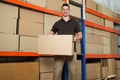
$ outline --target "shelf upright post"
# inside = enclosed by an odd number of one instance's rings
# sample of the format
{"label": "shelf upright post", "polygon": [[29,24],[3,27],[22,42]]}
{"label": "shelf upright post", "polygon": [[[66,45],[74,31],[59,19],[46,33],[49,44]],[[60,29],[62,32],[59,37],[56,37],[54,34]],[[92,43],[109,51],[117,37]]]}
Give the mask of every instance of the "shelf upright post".
{"label": "shelf upright post", "polygon": [[84,2],[86,1],[83,0],[83,5],[79,8],[81,8],[81,26],[82,34],[81,47],[82,45],[81,50],[82,55],[81,58],[81,64],[82,62],[81,67],[82,71],[81,69],[82,72],[81,77],[82,75],[82,79],[80,80],[86,80],[86,63],[85,59],[86,61],[85,56],[85,52],[86,54],[85,47],[86,49],[85,44],[85,25],[84,21],[85,17],[84,14],[85,16],[85,9],[84,5],[85,7]]}

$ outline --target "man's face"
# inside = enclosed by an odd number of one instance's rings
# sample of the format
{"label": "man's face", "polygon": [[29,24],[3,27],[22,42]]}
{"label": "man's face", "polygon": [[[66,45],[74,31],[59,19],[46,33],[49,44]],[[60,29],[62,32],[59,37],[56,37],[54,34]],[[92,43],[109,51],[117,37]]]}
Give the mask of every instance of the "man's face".
{"label": "man's face", "polygon": [[68,6],[63,6],[62,9],[62,13],[64,17],[69,16],[70,12],[70,10]]}

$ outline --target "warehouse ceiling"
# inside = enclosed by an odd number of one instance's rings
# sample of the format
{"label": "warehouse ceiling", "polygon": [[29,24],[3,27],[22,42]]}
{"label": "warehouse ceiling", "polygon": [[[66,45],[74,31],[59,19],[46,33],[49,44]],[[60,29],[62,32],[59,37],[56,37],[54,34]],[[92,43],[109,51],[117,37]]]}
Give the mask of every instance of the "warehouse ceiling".
{"label": "warehouse ceiling", "polygon": [[95,1],[97,3],[102,5],[110,9],[115,12],[119,13],[120,15],[120,0],[92,0]]}

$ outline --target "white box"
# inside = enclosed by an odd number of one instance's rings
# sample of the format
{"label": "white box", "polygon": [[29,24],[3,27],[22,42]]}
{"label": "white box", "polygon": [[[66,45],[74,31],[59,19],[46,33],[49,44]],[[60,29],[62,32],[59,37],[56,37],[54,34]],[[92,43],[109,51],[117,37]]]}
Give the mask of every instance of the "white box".
{"label": "white box", "polygon": [[68,56],[73,55],[73,45],[72,40],[73,42],[73,36],[71,35],[39,35],[38,51],[39,54],[45,54],[60,55],[70,55]]}

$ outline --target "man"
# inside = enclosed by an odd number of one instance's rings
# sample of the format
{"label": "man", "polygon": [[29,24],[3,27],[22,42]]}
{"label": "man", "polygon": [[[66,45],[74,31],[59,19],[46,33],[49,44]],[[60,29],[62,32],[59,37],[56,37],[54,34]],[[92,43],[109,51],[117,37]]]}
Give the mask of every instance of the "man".
{"label": "man", "polygon": [[[63,4],[61,8],[62,10],[63,17],[58,21],[54,24],[51,30],[48,34],[49,35],[55,35],[53,34],[58,33],[58,35],[71,35],[75,36],[73,38],[73,42],[75,42],[81,39],[82,37],[82,33],[81,33],[79,24],[74,20],[70,18],[69,13],[70,15],[70,7],[69,5],[65,3],[66,4]],[[54,74],[54,80],[61,80],[62,71],[64,62],[66,59],[68,62],[68,80],[76,80],[76,64],[75,55],[73,56],[69,56],[65,57],[61,56],[55,56],[55,64],[54,71],[55,69]]]}

